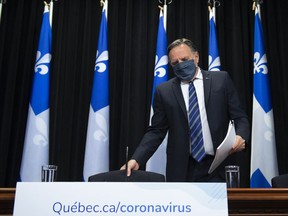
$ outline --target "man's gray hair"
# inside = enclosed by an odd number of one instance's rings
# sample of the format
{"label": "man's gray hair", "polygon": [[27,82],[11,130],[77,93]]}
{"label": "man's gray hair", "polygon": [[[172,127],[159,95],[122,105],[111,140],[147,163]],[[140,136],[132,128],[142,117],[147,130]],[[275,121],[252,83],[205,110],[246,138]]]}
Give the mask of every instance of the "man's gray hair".
{"label": "man's gray hair", "polygon": [[174,41],[168,46],[167,50],[168,54],[169,54],[170,51],[174,48],[183,44],[187,45],[191,50],[193,52],[198,52],[198,50],[196,46],[195,46],[193,42],[188,39],[184,38],[180,38],[182,39],[178,39]]}

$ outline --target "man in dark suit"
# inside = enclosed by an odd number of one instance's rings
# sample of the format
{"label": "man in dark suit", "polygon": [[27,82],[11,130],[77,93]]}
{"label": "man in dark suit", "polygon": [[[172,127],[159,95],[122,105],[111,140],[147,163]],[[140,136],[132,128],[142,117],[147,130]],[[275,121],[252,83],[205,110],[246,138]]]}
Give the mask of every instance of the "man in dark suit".
{"label": "man in dark suit", "polygon": [[[225,177],[224,165],[229,164],[234,164],[233,159],[233,154],[245,149],[245,140],[249,140],[250,132],[247,116],[241,107],[240,101],[232,81],[227,72],[219,71],[206,71],[202,70],[198,67],[199,57],[198,51],[192,42],[187,39],[179,39],[168,45],[168,54],[170,63],[176,76],[168,81],[159,85],[155,91],[154,100],[154,114],[152,118],[152,122],[128,164],[127,175],[131,175],[131,169],[135,170],[139,169],[140,165],[144,165],[157,149],[168,131],[166,180],[172,182],[225,182]],[[189,95],[188,88],[192,81],[194,84],[198,101],[198,105],[200,110],[201,124],[205,151],[204,157],[198,161],[191,156],[193,149],[191,146],[191,130],[188,122],[189,102]],[[229,156],[216,170],[209,174],[208,171],[215,155],[216,149],[223,140],[227,132],[229,123],[232,119],[234,123],[236,132],[236,138]],[[121,168],[125,169],[125,165]]]}

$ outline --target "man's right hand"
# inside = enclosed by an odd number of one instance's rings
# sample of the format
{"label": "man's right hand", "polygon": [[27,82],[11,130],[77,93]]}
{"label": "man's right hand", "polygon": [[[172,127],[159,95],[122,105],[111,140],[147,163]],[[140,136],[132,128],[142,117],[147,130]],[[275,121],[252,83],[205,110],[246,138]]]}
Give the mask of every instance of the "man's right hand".
{"label": "man's right hand", "polygon": [[[127,169],[127,176],[130,176],[131,174],[131,170],[138,170],[140,166],[139,165],[137,161],[133,159],[129,160],[127,164],[128,164]],[[126,164],[124,165],[119,169],[121,170],[125,170],[126,168]]]}

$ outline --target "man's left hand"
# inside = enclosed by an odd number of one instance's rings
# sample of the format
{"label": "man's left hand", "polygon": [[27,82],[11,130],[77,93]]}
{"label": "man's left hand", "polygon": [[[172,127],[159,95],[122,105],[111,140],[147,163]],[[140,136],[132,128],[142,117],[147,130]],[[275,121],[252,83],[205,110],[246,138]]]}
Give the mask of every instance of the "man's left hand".
{"label": "man's left hand", "polygon": [[245,141],[241,136],[237,135],[236,136],[235,143],[233,145],[231,151],[230,149],[230,154],[234,154],[232,153],[243,151],[245,148]]}

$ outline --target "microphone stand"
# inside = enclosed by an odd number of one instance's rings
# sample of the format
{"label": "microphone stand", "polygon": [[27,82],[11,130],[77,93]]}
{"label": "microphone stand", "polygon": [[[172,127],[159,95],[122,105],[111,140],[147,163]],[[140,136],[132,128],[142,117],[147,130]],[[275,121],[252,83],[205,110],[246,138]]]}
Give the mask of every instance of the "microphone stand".
{"label": "microphone stand", "polygon": [[128,156],[129,148],[130,147],[126,146],[126,164],[125,168],[126,174],[126,181],[129,181],[129,176],[127,176],[128,164]]}

